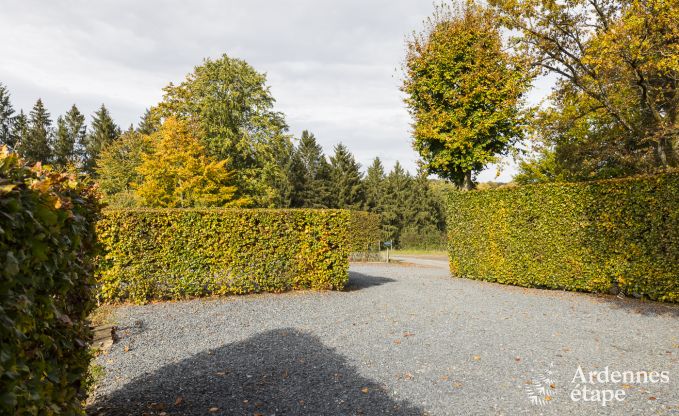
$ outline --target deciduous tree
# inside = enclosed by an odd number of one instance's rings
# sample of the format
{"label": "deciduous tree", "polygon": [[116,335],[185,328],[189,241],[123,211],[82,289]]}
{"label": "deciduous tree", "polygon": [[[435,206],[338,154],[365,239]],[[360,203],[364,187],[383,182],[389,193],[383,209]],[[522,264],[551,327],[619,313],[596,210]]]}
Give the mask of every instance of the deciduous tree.
{"label": "deciduous tree", "polygon": [[274,100],[266,83],[266,76],[257,71],[244,61],[223,55],[216,60],[206,59],[178,85],[171,84],[166,87],[163,99],[154,110],[160,117],[173,117],[187,121],[209,154],[219,160],[227,160],[229,169],[234,170],[240,194],[249,197],[256,206],[272,206],[285,199],[279,186],[288,186],[283,180],[292,144],[286,133],[287,128],[283,115],[273,110]]}
{"label": "deciduous tree", "polygon": [[455,10],[441,6],[427,22],[423,32],[415,35],[408,43],[405,67],[405,77],[402,89],[407,95],[406,102],[414,119],[413,128],[414,146],[421,156],[427,171],[444,177],[467,189],[473,186],[473,175],[498,156],[507,152],[508,146],[522,137],[523,118],[520,109],[522,97],[528,86],[529,77],[521,61],[504,51],[498,23],[490,11],[472,2]]}
{"label": "deciduous tree", "polygon": [[219,160],[207,155],[205,149],[201,143],[193,134],[187,123],[169,117],[163,124],[159,131],[150,136],[152,151],[142,154],[141,162],[136,171],[141,177],[141,182],[136,188],[135,192],[144,206],[155,207],[173,207],[184,208],[188,207],[233,206],[243,205],[246,201],[234,198],[237,190],[234,184],[234,173],[226,168],[228,160]]}

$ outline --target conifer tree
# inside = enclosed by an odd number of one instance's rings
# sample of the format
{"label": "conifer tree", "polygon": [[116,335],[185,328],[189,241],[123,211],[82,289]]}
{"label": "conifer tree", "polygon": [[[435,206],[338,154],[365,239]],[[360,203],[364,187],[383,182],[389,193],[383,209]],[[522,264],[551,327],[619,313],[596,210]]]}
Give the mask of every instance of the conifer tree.
{"label": "conifer tree", "polygon": [[293,193],[291,206],[296,207],[324,208],[329,206],[330,187],[329,168],[321,146],[317,143],[313,134],[305,130],[302,133],[299,144],[294,153],[291,168],[291,181],[293,185]]}
{"label": "conifer tree", "polygon": [[158,116],[150,110],[146,108],[144,115],[142,116],[137,128],[136,131],[144,135],[149,135],[154,133],[158,130],[160,126],[160,122]]}
{"label": "conifer tree", "polygon": [[19,113],[14,119],[12,125],[11,136],[11,140],[13,140],[14,145],[14,149],[19,150],[21,143],[25,141],[28,134],[28,119],[22,109]]}
{"label": "conifer tree", "polygon": [[25,137],[18,143],[17,150],[20,155],[29,163],[35,163],[39,162],[46,163],[50,162],[52,152],[50,147],[53,134],[50,116],[43,104],[42,100],[38,99],[30,113]]}
{"label": "conifer tree", "polygon": [[378,156],[373,161],[372,165],[368,168],[366,177],[364,182],[365,186],[365,205],[363,208],[371,212],[380,213],[382,209],[382,204],[384,197],[384,185],[385,175],[384,168]]}
{"label": "conifer tree", "polygon": [[410,217],[410,207],[412,178],[409,173],[402,168],[401,164],[397,161],[393,169],[387,176],[384,183],[384,187],[385,191],[381,215],[384,237],[388,240],[392,240],[394,244],[398,245],[400,233],[404,227],[406,219]]}
{"label": "conifer tree", "polygon": [[15,121],[14,110],[10,100],[10,95],[6,87],[0,83],[0,145],[6,145],[13,150],[16,144],[16,138],[13,133],[13,125]]}
{"label": "conifer tree", "polygon": [[364,202],[364,193],[362,179],[362,174],[360,171],[360,165],[355,161],[354,157],[344,145],[340,143],[334,147],[335,154],[331,157],[331,169],[332,191],[333,204],[335,208],[350,209],[360,209]]}
{"label": "conifer tree", "polygon": [[76,165],[79,161],[79,157],[80,149],[83,144],[86,134],[85,117],[74,104],[64,117],[58,117],[54,149],[54,164],[58,167],[63,168],[71,164]]}
{"label": "conifer tree", "polygon": [[86,137],[84,149],[84,168],[87,172],[94,173],[94,168],[97,158],[103,149],[105,147],[114,141],[120,134],[120,129],[113,121],[107,108],[102,104],[99,110],[94,114],[90,132]]}

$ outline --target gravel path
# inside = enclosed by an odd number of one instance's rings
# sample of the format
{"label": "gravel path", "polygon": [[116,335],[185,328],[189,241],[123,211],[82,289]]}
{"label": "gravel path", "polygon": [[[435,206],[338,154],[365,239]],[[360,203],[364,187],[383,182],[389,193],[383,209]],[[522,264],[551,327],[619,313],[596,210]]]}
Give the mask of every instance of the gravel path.
{"label": "gravel path", "polygon": [[[276,295],[259,295],[122,307],[115,313],[121,336],[109,354],[98,358],[106,373],[89,409],[91,414],[114,415],[168,414],[207,415],[418,415],[617,414],[622,415],[679,414],[679,307],[581,294],[518,288],[449,277],[445,261],[407,259],[402,265],[352,264],[350,287],[346,292],[299,292]],[[668,383],[597,383],[586,386],[599,392],[623,390],[625,399],[620,402],[575,402],[570,398],[578,365],[585,371],[648,371],[668,371]]]}

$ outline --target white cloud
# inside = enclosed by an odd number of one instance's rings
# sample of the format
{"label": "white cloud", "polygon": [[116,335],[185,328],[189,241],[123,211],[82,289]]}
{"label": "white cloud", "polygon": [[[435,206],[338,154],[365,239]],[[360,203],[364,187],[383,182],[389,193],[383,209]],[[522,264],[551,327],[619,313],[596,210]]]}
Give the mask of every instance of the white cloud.
{"label": "white cloud", "polygon": [[223,53],[246,60],[258,70],[266,73],[279,110],[284,112],[293,134],[298,135],[304,128],[313,131],[328,153],[339,140],[346,144],[365,167],[376,156],[380,156],[390,168],[397,159],[411,172],[415,171],[417,156],[410,146],[409,127],[410,120],[398,88],[406,36],[416,29],[433,8],[431,0],[314,1],[310,0],[192,1],[86,1],[40,2],[36,0],[3,1],[0,18],[0,80],[10,88],[15,106],[29,110],[38,97],[42,97],[55,119],[74,103],[89,114],[104,102],[122,127],[136,122],[145,109],[160,100],[162,87],[171,81],[177,82],[205,57],[215,57]]}

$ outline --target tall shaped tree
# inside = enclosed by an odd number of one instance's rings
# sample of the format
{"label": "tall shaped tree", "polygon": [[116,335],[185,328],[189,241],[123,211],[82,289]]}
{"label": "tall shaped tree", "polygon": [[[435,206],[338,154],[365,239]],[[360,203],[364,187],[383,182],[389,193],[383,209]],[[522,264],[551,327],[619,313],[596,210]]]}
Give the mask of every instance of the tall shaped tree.
{"label": "tall shaped tree", "polygon": [[334,154],[331,158],[330,170],[331,174],[333,206],[337,208],[348,209],[360,209],[364,202],[364,192],[362,180],[362,174],[360,171],[360,165],[355,161],[354,157],[342,143],[340,143],[334,147]]}
{"label": "tall shaped tree", "polygon": [[364,208],[369,211],[372,212],[380,213],[382,209],[382,205],[384,197],[384,187],[385,175],[384,168],[380,159],[376,157],[370,167],[368,167],[367,174],[364,182],[365,188],[365,204]]}
{"label": "tall shaped tree", "polygon": [[15,119],[14,114],[14,110],[11,103],[8,89],[0,82],[0,145],[5,145],[12,149],[16,146],[16,137],[13,133],[13,126]]}
{"label": "tall shaped tree", "polygon": [[400,163],[397,161],[392,170],[387,176],[384,182],[384,197],[381,205],[382,209],[381,216],[383,233],[386,240],[391,240],[396,244],[398,244],[399,237],[404,227],[407,218],[411,217],[411,204],[412,178],[408,172],[404,170]]}
{"label": "tall shaped tree", "polygon": [[428,171],[449,179],[465,189],[473,188],[473,175],[508,150],[508,146],[521,137],[523,124],[520,109],[521,97],[530,84],[522,62],[505,52],[497,22],[491,12],[470,1],[454,12],[443,6],[439,7],[433,17],[429,19],[423,33],[416,35],[408,44],[405,68],[406,72],[402,89],[407,95],[406,102],[414,119],[413,132],[414,146],[421,156]]}
{"label": "tall shaped tree", "polygon": [[42,100],[39,98],[29,114],[28,125],[25,137],[18,143],[17,150],[19,154],[30,163],[42,162],[43,163],[50,163],[52,154],[51,143],[53,134],[52,123],[50,116],[43,104]]}
{"label": "tall shaped tree", "polygon": [[61,168],[65,167],[70,164],[76,165],[80,159],[79,155],[80,149],[84,143],[86,132],[85,117],[74,104],[64,117],[59,117],[57,121],[57,126],[54,147],[54,164]]}
{"label": "tall shaped tree", "polygon": [[107,108],[102,104],[99,110],[94,114],[90,131],[85,140],[83,164],[84,169],[90,173],[94,173],[94,168],[96,164],[96,159],[104,148],[115,140],[121,134],[120,129],[113,121]]}
{"label": "tall shaped tree", "polygon": [[297,207],[322,208],[329,207],[330,187],[329,168],[321,146],[317,142],[313,134],[305,130],[302,133],[299,144],[296,149],[292,163],[292,173],[293,189],[292,206]]}
{"label": "tall shaped tree", "polygon": [[10,134],[12,142],[13,141],[15,150],[19,150],[21,146],[21,143],[26,141],[28,134],[29,129],[28,118],[24,112],[20,110],[18,115],[13,120],[11,133]]}

